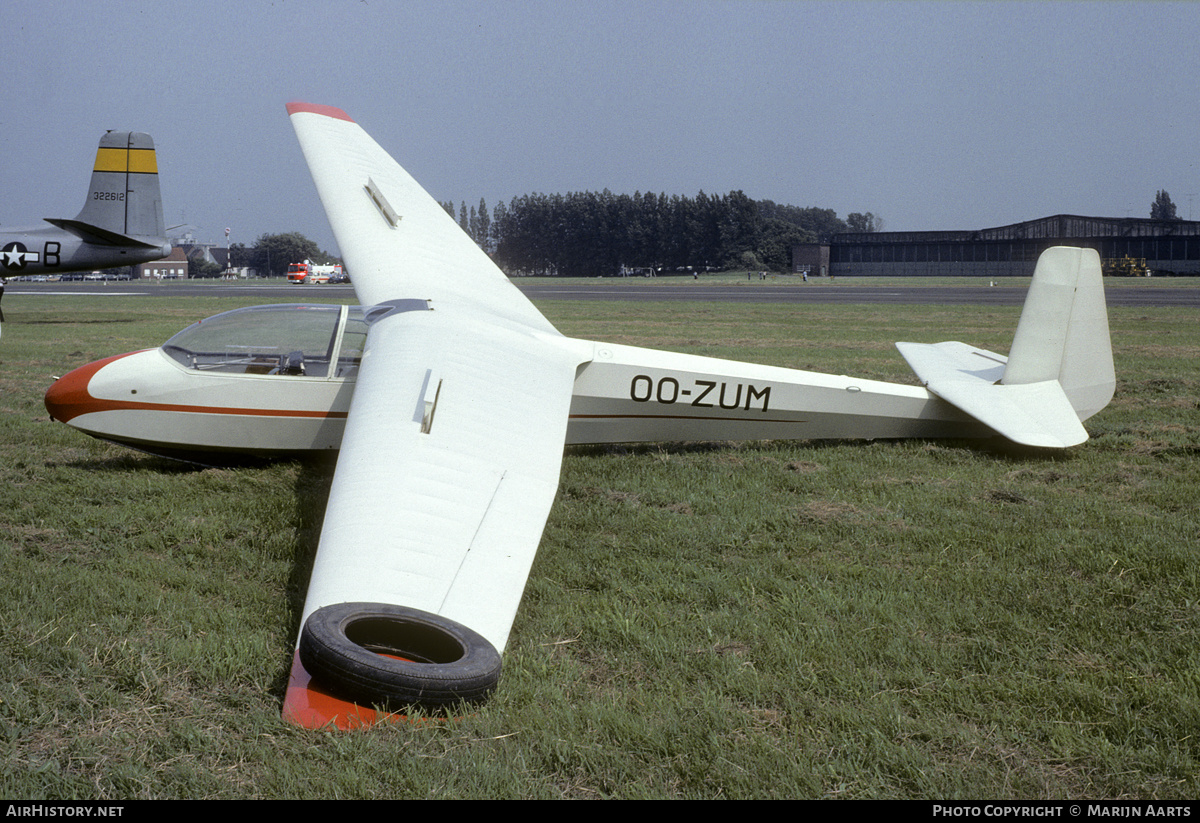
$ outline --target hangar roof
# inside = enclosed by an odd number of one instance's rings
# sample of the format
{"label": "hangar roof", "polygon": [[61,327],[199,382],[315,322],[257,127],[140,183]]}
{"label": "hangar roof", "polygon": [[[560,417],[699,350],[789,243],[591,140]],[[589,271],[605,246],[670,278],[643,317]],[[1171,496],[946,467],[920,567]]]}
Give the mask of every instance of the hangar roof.
{"label": "hangar roof", "polygon": [[866,243],[975,242],[1038,239],[1068,239],[1112,237],[1155,237],[1200,236],[1200,221],[1162,220],[1143,218],[1123,218],[1093,217],[1061,214],[994,228],[960,231],[843,233],[832,235],[833,244]]}

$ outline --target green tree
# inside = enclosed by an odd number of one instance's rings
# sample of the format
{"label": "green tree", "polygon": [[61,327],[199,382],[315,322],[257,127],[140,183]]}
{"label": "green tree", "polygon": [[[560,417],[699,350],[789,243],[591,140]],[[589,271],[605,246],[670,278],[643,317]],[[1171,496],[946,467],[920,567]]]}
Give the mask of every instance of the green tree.
{"label": "green tree", "polygon": [[777,218],[771,218],[764,221],[758,246],[758,253],[764,267],[772,271],[789,271],[791,264],[792,249],[796,244],[817,242],[818,235],[813,231]]}
{"label": "green tree", "polygon": [[1150,218],[1157,220],[1174,221],[1179,220],[1176,213],[1176,207],[1166,190],[1159,190],[1151,207],[1150,214]]}
{"label": "green tree", "polygon": [[849,232],[866,233],[871,233],[881,231],[883,222],[882,219],[870,212],[865,213],[852,213],[847,215],[846,221]]}
{"label": "green tree", "polygon": [[499,261],[499,246],[503,231],[508,223],[508,218],[507,207],[503,201],[499,201],[494,208],[489,230],[488,251]]}
{"label": "green tree", "polygon": [[252,256],[253,250],[248,248],[242,243],[234,243],[229,248],[229,264],[231,267],[238,268],[246,266],[252,266]]}
{"label": "green tree", "polygon": [[188,257],[188,277],[191,279],[204,279],[219,278],[222,273],[221,267],[216,263],[210,260],[205,259],[203,252],[198,250]]}
{"label": "green tree", "polygon": [[[789,267],[792,246],[846,231],[847,225],[830,209],[802,208],[754,200],[738,189],[725,195],[709,195],[702,191],[693,198],[662,194],[618,195],[606,190],[552,195],[534,194],[512,199],[508,205],[498,204],[493,214],[489,233],[494,261],[509,274],[542,274],[566,276],[613,276],[625,268],[677,271],[753,265],[781,272]],[[481,201],[479,210],[460,208],[460,220],[465,214],[472,236],[481,231],[487,205]],[[878,231],[881,220],[873,215],[861,216]]]}
{"label": "green tree", "polygon": [[272,276],[284,276],[289,265],[307,260],[322,264],[334,262],[334,258],[321,250],[314,241],[297,232],[291,232],[280,234],[265,234],[259,237],[250,253],[251,264],[261,275]]}
{"label": "green tree", "polygon": [[478,209],[472,205],[469,213],[467,233],[476,244],[485,251],[489,251],[490,220],[485,201],[482,197]]}
{"label": "green tree", "polygon": [[849,231],[847,223],[836,216],[836,212],[831,209],[822,209],[814,207],[800,207],[777,204],[769,200],[759,201],[759,213],[766,220],[776,219],[793,225],[812,233],[815,239],[828,240],[832,235]]}

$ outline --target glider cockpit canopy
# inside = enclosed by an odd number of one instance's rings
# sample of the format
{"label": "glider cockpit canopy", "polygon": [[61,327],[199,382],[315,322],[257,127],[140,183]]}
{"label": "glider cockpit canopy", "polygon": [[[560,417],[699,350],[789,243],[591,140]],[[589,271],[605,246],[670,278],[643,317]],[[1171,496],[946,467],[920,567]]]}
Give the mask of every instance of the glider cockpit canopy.
{"label": "glider cockpit canopy", "polygon": [[170,338],[163,346],[163,351],[187,369],[234,374],[302,376],[313,378],[346,378],[355,376],[361,359],[367,328],[363,307],[313,304],[281,304],[234,309],[197,322]]}

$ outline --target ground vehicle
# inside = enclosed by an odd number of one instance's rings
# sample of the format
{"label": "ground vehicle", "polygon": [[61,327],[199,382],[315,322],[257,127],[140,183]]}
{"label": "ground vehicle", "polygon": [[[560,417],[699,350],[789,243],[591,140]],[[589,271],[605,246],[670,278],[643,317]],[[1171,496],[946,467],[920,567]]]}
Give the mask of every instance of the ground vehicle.
{"label": "ground vehicle", "polygon": [[1133,258],[1127,255],[1121,258],[1102,259],[1102,272],[1104,276],[1114,276],[1135,277],[1150,276],[1150,271],[1146,265],[1145,258]]}
{"label": "ground vehicle", "polygon": [[306,259],[303,263],[290,264],[288,268],[287,279],[289,283],[328,283],[331,277],[341,277],[343,267],[339,264],[321,265],[315,264]]}

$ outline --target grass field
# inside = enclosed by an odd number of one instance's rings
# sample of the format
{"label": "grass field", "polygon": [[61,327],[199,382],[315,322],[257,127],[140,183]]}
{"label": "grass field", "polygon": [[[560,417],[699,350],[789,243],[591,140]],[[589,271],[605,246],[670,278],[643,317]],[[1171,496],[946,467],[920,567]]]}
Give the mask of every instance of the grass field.
{"label": "grass field", "polygon": [[[696,280],[690,275],[669,275],[652,278],[632,277],[627,278],[613,277],[570,278],[554,277],[522,277],[513,279],[517,283],[561,284],[581,281],[591,284],[609,284],[615,287],[641,282],[661,286],[667,285],[686,288],[695,283],[706,285],[740,285],[752,288],[761,285],[785,285],[803,289],[834,285],[840,287],[880,288],[885,287],[934,288],[949,286],[964,288],[1016,287],[1027,288],[1031,277],[1000,277],[990,279],[982,276],[966,277],[936,276],[857,276],[811,277],[807,282],[799,275],[771,272],[764,281],[758,278],[759,272],[735,272],[714,272],[702,274]],[[1106,289],[1192,289],[1197,287],[1198,277],[1150,277],[1146,278],[1110,278],[1106,280]]]}
{"label": "grass field", "polygon": [[[1094,439],[1062,455],[1037,455],[960,442],[686,444],[640,448],[571,448],[565,455],[560,490],[514,628],[496,698],[469,717],[334,734],[293,729],[278,717],[332,467],[293,462],[246,469],[198,469],[106,445],[48,420],[40,399],[52,376],[102,356],[158,344],[191,321],[248,302],[228,298],[9,297],[0,349],[0,792],[8,798],[1194,798],[1200,795],[1200,520],[1196,498],[1200,482],[1200,310],[1112,309],[1119,389],[1111,406],[1086,424]],[[566,302],[540,305],[566,334],[883,379],[912,381],[891,341],[958,339],[1006,352],[1020,310],[971,307],[799,306]]]}

